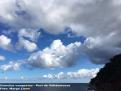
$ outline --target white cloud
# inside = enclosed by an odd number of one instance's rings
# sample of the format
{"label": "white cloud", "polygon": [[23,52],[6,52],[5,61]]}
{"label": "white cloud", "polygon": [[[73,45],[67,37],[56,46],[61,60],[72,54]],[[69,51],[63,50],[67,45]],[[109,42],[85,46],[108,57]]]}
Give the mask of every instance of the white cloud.
{"label": "white cloud", "polygon": [[11,50],[12,44],[11,43],[11,39],[4,35],[0,35],[0,48],[7,50]]}
{"label": "white cloud", "polygon": [[23,80],[24,80],[24,76],[21,76],[20,79]]}
{"label": "white cloud", "polygon": [[113,5],[121,5],[121,0],[112,0]]}
{"label": "white cloud", "polygon": [[15,71],[19,70],[22,63],[18,62],[15,62],[11,61],[7,64],[5,64],[0,66],[0,70],[5,71],[11,70],[15,70]]}
{"label": "white cloud", "polygon": [[49,79],[64,79],[77,78],[83,78],[90,77],[91,78],[96,76],[99,71],[99,68],[94,68],[96,69],[81,69],[77,71],[73,72],[69,72],[63,73],[65,72],[60,72],[56,74],[53,74],[43,75],[44,78]]}
{"label": "white cloud", "polygon": [[5,78],[4,76],[4,80],[8,80],[8,79],[7,75]]}
{"label": "white cloud", "polygon": [[16,46],[17,46],[18,49],[24,48],[25,49],[29,52],[33,52],[34,51],[38,48],[36,43],[40,35],[40,34],[39,30],[29,29],[20,29],[18,32],[18,36],[19,40]]}
{"label": "white cloud", "polygon": [[0,61],[4,61],[6,58],[4,56],[0,55]]}
{"label": "white cloud", "polygon": [[[113,24],[113,20],[111,20],[117,18],[121,15],[117,12],[118,10],[116,9],[121,7],[114,6],[110,3],[115,0],[106,0],[108,1],[102,0],[76,0],[72,1],[68,0],[55,0],[28,0],[30,1],[24,0],[3,0],[5,1],[1,1],[1,9],[3,13],[0,13],[2,21],[3,20],[4,22],[4,20],[12,26],[22,28],[38,28],[42,27],[46,29],[46,31],[50,32],[51,33],[58,33],[64,31],[64,27],[69,26],[70,26],[73,28],[73,32],[75,32],[90,36],[90,34],[93,35],[92,31],[93,32],[94,31],[99,34],[102,30],[104,28],[105,24],[107,25],[106,29],[110,28],[111,27],[116,27],[114,26],[109,26],[108,24],[109,20],[111,25]],[[116,20],[115,23],[118,23],[119,21],[120,20]],[[110,30],[106,32],[109,33],[107,32],[112,31]],[[87,31],[85,31],[85,27],[86,29]],[[12,20],[11,21],[11,22],[8,21]],[[81,28],[84,27],[84,29]],[[89,28],[90,31],[88,31]]]}
{"label": "white cloud", "polygon": [[[100,63],[105,63],[105,60],[107,60],[112,56],[121,53],[121,39],[120,41],[121,29],[121,4],[120,6],[121,0],[70,0],[41,0],[3,0],[1,1],[0,2],[0,9],[1,7],[0,14],[0,21],[3,23],[7,24],[12,27],[16,29],[27,28],[34,29],[43,28],[48,32],[53,34],[57,34],[61,32],[64,32],[64,28],[68,26],[72,28],[72,32],[78,35],[82,35],[88,38],[85,42],[84,48],[82,49],[84,53],[88,55],[92,60],[93,62]],[[51,57],[48,55],[47,55],[47,56]],[[28,32],[27,35],[28,37]],[[113,34],[115,35],[110,35]]]}
{"label": "white cloud", "polygon": [[[1,11],[2,13],[0,14],[1,18],[2,21],[8,24],[10,24],[10,26],[20,28],[38,28],[42,27],[43,28],[47,31],[51,33],[58,33],[64,31],[63,28],[67,26],[69,26],[74,23],[75,23],[79,15],[80,14],[81,14],[86,10],[83,10],[85,6],[86,5],[90,5],[97,1],[95,0],[76,0],[72,1],[68,0],[55,0],[28,0],[30,1],[24,0],[11,0],[13,1],[7,0],[3,0],[5,1],[1,1],[1,7],[0,7],[2,11]],[[36,4],[33,4],[34,3]],[[75,19],[76,17],[76,20]]]}
{"label": "white cloud", "polygon": [[37,48],[37,47],[36,43],[32,42],[30,42],[30,41],[23,38],[20,38],[17,46],[19,48],[23,47],[25,49],[29,52],[32,52],[36,50]]}
{"label": "white cloud", "polygon": [[38,39],[41,33],[37,30],[33,29],[20,29],[18,35],[19,38],[23,37],[21,38],[25,37],[30,39],[31,41],[36,42]]}
{"label": "white cloud", "polygon": [[42,67],[46,68],[61,67],[65,67],[72,66],[75,62],[80,56],[79,57],[80,53],[80,50],[79,52],[81,45],[81,43],[79,42],[72,43],[66,46],[62,44],[64,43],[61,42],[61,40],[54,40],[50,47],[48,47],[42,50],[43,51],[39,51],[35,53],[34,53],[29,57],[28,62],[31,65],[35,67]]}
{"label": "white cloud", "polygon": [[[68,0],[55,0],[28,0],[30,1],[24,0],[3,0],[5,1],[0,1],[1,10],[2,10],[0,14],[1,18],[2,21],[6,21],[8,23],[12,26],[22,28],[38,28],[42,27],[46,29],[45,30],[51,33],[58,33],[64,31],[64,27],[68,26],[72,27],[72,31],[76,33],[79,33],[86,36],[90,36],[101,35],[105,34],[106,35],[110,32],[114,30],[119,32],[119,28],[117,31],[117,27],[119,27],[121,21],[120,21],[119,17],[121,16],[120,11],[120,6],[114,4],[117,0],[112,0],[76,0],[72,1]],[[12,20],[12,22],[8,22],[11,20]],[[118,0],[119,3],[121,1],[119,0]]]}
{"label": "white cloud", "polygon": [[1,18],[3,21],[4,22],[12,21],[14,19],[13,14],[14,11],[12,10],[14,6],[14,0],[3,0],[5,1],[0,1],[0,6],[1,10],[0,11],[1,13],[0,14]]}
{"label": "white cloud", "polygon": [[99,71],[99,69],[97,68],[95,69],[81,69],[76,72],[68,72],[67,75],[72,78],[77,78],[90,77],[95,77],[96,75]]}
{"label": "white cloud", "polygon": [[86,39],[83,46],[81,50],[82,52],[89,56],[90,59],[95,63],[104,63],[108,62],[111,57],[113,56],[121,53],[121,44],[119,36],[116,36],[118,35],[114,32],[115,33],[111,33],[106,36],[90,37]]}

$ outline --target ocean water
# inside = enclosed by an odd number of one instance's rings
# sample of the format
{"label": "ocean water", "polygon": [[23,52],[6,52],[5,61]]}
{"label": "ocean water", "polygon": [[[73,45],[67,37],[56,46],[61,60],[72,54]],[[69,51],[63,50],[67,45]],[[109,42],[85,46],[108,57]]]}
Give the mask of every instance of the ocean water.
{"label": "ocean water", "polygon": [[[88,85],[89,84],[81,83],[74,83],[68,84],[62,83],[64,84],[55,84],[53,85],[64,85],[66,87],[61,86],[63,87],[57,87],[59,86],[55,87],[56,86],[53,87],[49,87],[51,86],[47,87],[37,88],[33,89],[33,91],[36,89],[37,91],[41,90],[39,91],[87,91]],[[54,86],[52,85],[54,84],[50,84],[50,85]],[[66,86],[67,84],[67,88]]]}
{"label": "ocean water", "polygon": [[[88,88],[88,84],[86,83],[9,83],[5,84],[7,83],[2,84],[4,83],[0,84],[0,91],[89,91],[87,90]],[[6,88],[8,90],[3,90]]]}

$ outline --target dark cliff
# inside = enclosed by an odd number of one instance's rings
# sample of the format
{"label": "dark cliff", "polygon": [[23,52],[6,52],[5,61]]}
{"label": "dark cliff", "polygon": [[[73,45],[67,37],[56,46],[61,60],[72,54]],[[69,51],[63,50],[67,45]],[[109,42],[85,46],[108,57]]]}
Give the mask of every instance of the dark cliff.
{"label": "dark cliff", "polygon": [[100,70],[96,77],[92,79],[91,80],[89,85],[89,89],[91,89],[97,91],[121,91],[121,54],[116,56],[115,56],[109,60],[111,61],[105,65],[104,68],[100,69]]}

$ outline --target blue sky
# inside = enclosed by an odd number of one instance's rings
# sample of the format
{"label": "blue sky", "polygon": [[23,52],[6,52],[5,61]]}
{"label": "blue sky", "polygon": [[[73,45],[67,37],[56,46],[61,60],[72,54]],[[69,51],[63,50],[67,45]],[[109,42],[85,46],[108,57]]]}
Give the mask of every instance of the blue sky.
{"label": "blue sky", "polygon": [[91,78],[95,77],[100,68],[102,68],[105,63],[109,62],[109,59],[113,56],[121,53],[121,42],[120,37],[121,33],[120,29],[121,29],[120,23],[121,24],[121,9],[120,11],[121,5],[120,0],[118,3],[113,0],[28,0],[5,0],[0,2],[0,9],[1,7],[0,14],[0,73],[1,71],[0,80],[5,82],[12,82],[10,81],[18,82],[22,81],[27,82],[40,82],[43,78],[42,82],[63,82],[70,83],[68,82],[80,83],[84,83],[89,82]]}
{"label": "blue sky", "polygon": [[[9,69],[5,70],[1,70],[1,76],[0,74],[1,79],[5,79],[7,78],[8,80],[13,79],[21,79],[21,77],[23,77],[27,79],[32,79],[30,78],[34,79],[29,81],[29,82],[33,81],[33,80],[43,76],[43,75],[52,74],[58,74],[60,72],[65,72],[63,73],[70,72],[75,72],[80,69],[93,69],[102,67],[102,65],[93,64],[86,56],[82,57],[79,58],[75,64],[69,67],[61,68],[39,68],[31,67],[33,68],[24,67],[24,66],[28,65],[26,64],[23,66],[21,66],[19,70],[15,70],[7,68]],[[0,65],[8,64],[10,61],[15,62],[19,60],[19,62],[20,62],[26,59],[33,53],[39,50],[42,50],[47,47],[55,40],[60,40],[62,41],[64,45],[69,45],[71,43],[78,42],[76,41],[83,43],[86,38],[83,36],[76,36],[71,32],[67,32],[56,35],[47,33],[48,32],[44,32],[44,30],[40,29],[39,32],[41,32],[40,36],[38,38],[36,43],[38,46],[38,50],[37,50],[33,52],[29,52],[26,50],[21,48],[21,50],[13,49],[11,51],[0,48],[0,54],[5,57],[5,60],[3,61],[1,61]],[[4,35],[12,39],[12,44],[16,45],[16,44],[19,40],[18,35],[17,37],[18,33],[16,32],[15,32],[8,34],[4,33],[5,31],[9,31],[10,28],[7,29],[4,24],[0,27],[0,36]],[[69,80],[64,78],[62,82],[76,82],[74,83],[83,82],[89,82],[90,77],[86,76],[88,77],[85,77],[79,81],[77,80],[80,78],[70,78]],[[55,79],[50,82],[61,82],[61,80],[60,80]],[[72,37],[67,36],[70,34]],[[46,80],[45,81],[46,83]]]}

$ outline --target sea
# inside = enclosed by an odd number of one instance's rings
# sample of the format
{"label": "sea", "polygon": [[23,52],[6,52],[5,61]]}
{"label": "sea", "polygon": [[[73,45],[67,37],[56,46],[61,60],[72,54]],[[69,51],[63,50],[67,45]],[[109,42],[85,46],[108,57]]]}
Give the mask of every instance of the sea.
{"label": "sea", "polygon": [[1,83],[0,86],[0,91],[88,91],[88,83]]}

